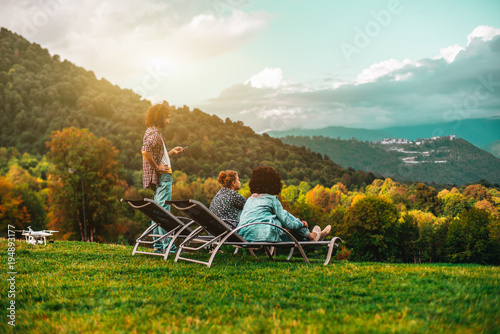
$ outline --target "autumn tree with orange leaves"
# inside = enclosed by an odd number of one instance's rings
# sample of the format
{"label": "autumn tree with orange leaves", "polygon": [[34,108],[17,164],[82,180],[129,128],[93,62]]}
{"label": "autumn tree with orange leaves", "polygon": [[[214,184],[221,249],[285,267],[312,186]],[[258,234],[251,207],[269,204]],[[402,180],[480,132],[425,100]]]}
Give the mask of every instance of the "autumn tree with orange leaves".
{"label": "autumn tree with orange leaves", "polygon": [[5,177],[0,177],[0,233],[7,234],[7,229],[8,225],[14,226],[18,229],[26,229],[30,222],[30,216],[25,205],[24,204],[21,195],[16,195],[14,191],[14,185],[8,182]]}
{"label": "autumn tree with orange leaves", "polygon": [[[53,132],[47,145],[50,150],[49,156],[53,165],[50,174],[49,189],[50,187],[48,223],[49,228],[61,231],[63,239],[84,239],[85,233],[89,242],[106,240],[105,232],[111,230],[105,226],[116,221],[115,215],[118,196],[116,189],[120,184],[118,176],[118,152],[106,138],[98,138],[87,129],[79,129],[73,127]],[[84,187],[86,225],[83,220],[82,193],[81,177],[83,177]],[[82,176],[77,173],[68,173],[70,168],[78,171]],[[87,234],[83,229],[85,225]]]}

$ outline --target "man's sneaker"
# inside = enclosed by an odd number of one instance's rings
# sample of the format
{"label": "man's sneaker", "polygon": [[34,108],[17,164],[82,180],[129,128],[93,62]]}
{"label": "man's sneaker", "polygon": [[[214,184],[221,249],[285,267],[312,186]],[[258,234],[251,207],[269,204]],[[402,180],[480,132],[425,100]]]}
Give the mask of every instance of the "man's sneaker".
{"label": "man's sneaker", "polygon": [[157,248],[154,248],[154,253],[158,253],[159,254],[163,253],[161,249]]}

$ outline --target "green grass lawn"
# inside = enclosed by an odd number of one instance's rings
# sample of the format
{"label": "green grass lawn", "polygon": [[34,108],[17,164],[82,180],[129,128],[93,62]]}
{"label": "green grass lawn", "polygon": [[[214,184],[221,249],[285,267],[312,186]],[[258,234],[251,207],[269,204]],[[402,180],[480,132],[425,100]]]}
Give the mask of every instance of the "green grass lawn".
{"label": "green grass lawn", "polygon": [[[193,263],[181,262],[143,255],[131,256],[132,247],[106,244],[86,244],[79,242],[57,242],[43,246],[31,246],[23,242],[16,242],[16,327],[12,329],[5,314],[9,302],[7,282],[3,280],[1,293],[2,313],[0,332],[31,333],[152,333],[203,332],[222,333],[494,333],[500,333],[500,267],[474,265],[424,264],[420,265],[400,264],[334,262],[326,267],[322,265],[323,257],[311,257],[311,264],[305,264],[299,256],[287,262],[284,255],[272,262],[262,253],[257,259],[245,254],[218,254],[211,268]],[[8,276],[7,240],[0,240],[3,277]]]}

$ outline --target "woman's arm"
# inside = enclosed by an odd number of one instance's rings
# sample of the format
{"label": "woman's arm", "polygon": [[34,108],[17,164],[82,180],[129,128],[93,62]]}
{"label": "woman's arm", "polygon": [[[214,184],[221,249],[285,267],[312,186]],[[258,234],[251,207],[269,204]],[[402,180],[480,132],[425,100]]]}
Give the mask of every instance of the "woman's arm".
{"label": "woman's arm", "polygon": [[300,228],[304,225],[301,220],[295,217],[283,208],[281,204],[276,196],[273,196],[273,206],[277,219],[281,222],[283,227],[290,230],[295,230]]}
{"label": "woman's arm", "polygon": [[233,206],[237,209],[240,210],[242,210],[246,202],[246,199],[238,193],[235,190],[234,193],[232,197]]}

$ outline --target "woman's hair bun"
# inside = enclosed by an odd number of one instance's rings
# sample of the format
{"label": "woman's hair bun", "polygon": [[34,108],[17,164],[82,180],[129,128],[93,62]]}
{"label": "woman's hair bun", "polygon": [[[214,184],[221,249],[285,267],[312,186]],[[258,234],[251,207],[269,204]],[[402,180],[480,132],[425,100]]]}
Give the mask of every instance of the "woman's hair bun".
{"label": "woman's hair bun", "polygon": [[227,175],[225,171],[221,171],[219,174],[218,178],[218,182],[223,185],[224,185],[225,181],[227,177]]}

